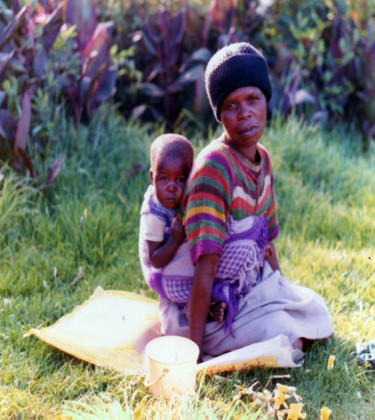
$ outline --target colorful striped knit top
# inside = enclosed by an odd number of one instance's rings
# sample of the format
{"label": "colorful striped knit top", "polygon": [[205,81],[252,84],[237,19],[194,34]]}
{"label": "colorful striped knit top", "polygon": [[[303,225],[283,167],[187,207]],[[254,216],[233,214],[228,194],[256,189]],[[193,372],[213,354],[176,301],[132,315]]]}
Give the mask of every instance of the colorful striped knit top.
{"label": "colorful striped knit top", "polygon": [[241,220],[248,216],[267,216],[268,232],[268,241],[273,240],[278,235],[279,229],[276,211],[276,202],[273,187],[273,177],[270,157],[266,149],[262,145],[257,144],[257,156],[258,160],[255,165],[237,152],[227,144],[224,135],[218,139],[214,140],[200,152],[193,167],[186,187],[183,207],[185,228],[190,247],[191,258],[195,265],[200,256],[213,253],[221,255],[223,251],[223,244],[228,219],[231,215],[233,220]]}

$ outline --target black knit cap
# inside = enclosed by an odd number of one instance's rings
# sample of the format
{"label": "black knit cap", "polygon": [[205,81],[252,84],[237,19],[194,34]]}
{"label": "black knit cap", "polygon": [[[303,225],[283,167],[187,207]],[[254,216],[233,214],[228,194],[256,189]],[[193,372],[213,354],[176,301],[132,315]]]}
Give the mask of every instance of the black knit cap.
{"label": "black knit cap", "polygon": [[270,100],[272,93],[271,85],[269,80],[267,63],[263,55],[249,43],[242,42],[229,45],[221,49],[215,53],[208,63],[205,74],[205,83],[206,89],[211,106],[217,121],[220,121],[220,109],[223,102],[227,95],[239,88],[247,86],[254,86],[259,88],[265,95],[267,102]]}

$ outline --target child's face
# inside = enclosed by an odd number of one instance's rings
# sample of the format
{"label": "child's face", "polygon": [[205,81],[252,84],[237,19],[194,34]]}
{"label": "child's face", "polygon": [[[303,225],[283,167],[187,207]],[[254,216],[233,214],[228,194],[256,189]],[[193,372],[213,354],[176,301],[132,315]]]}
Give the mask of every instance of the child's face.
{"label": "child's face", "polygon": [[151,181],[155,187],[156,195],[161,204],[168,208],[173,209],[177,207],[181,200],[189,172],[186,164],[182,158],[167,156],[162,161],[158,162],[156,167],[154,170],[150,170]]}
{"label": "child's face", "polygon": [[230,93],[225,99],[221,107],[220,114],[221,122],[226,133],[233,147],[243,155],[248,156],[249,151],[253,150],[262,135],[266,123],[267,111],[267,103],[265,95],[259,88],[251,86],[247,86],[238,89]]}

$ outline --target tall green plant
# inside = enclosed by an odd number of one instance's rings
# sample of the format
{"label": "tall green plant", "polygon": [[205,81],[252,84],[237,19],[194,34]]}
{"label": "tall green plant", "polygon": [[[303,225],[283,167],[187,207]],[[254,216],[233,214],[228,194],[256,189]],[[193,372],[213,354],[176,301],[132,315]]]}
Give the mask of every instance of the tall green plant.
{"label": "tall green plant", "polygon": [[282,6],[276,2],[267,17],[266,43],[268,53],[277,55],[272,71],[272,77],[275,87],[275,98],[272,104],[285,115],[288,115],[292,108],[306,101],[312,104],[312,120],[337,124],[349,122],[355,124],[362,134],[363,149],[368,150],[370,139],[375,137],[375,83],[374,79],[375,69],[375,34],[373,30],[374,20],[370,13],[366,18],[360,18],[357,10],[348,8],[345,2],[326,2],[314,1],[308,3],[309,12],[304,11],[296,1],[289,0]]}
{"label": "tall green plant", "polygon": [[77,48],[73,48],[78,57],[80,64],[78,75],[65,68],[65,71],[60,73],[63,87],[68,96],[73,107],[77,126],[81,120],[85,111],[87,117],[91,118],[93,111],[103,102],[114,94],[116,75],[116,68],[111,64],[110,51],[110,40],[113,24],[112,22],[98,23],[97,20],[94,0],[68,0],[66,6],[66,22],[76,28],[76,36],[74,40],[77,44]]}
{"label": "tall green plant", "polygon": [[[11,9],[0,4],[3,19],[0,23],[0,81],[2,89],[0,93],[0,158],[4,161],[12,161],[14,168],[21,171],[26,168],[31,176],[38,181],[31,154],[36,153],[43,159],[47,157],[48,143],[55,127],[52,120],[46,121],[45,113],[51,116],[49,109],[59,110],[58,104],[69,103],[74,112],[76,126],[84,117],[91,118],[94,109],[114,94],[116,70],[110,59],[110,42],[111,22],[98,23],[93,0],[69,0],[55,4],[48,1],[43,1],[21,7],[19,0],[13,0]],[[65,156],[61,156],[49,167],[46,182],[42,188],[46,189],[61,169]],[[54,118],[60,118],[63,114],[58,115],[54,114]]]}
{"label": "tall green plant", "polygon": [[166,127],[171,130],[183,107],[183,102],[186,101],[186,96],[182,97],[181,93],[187,94],[186,88],[195,84],[196,88],[202,85],[205,65],[211,56],[210,51],[202,45],[192,45],[190,50],[185,48],[185,32],[190,21],[188,17],[189,7],[174,12],[166,8],[160,11],[152,18],[147,18],[143,29],[136,34],[136,51],[142,55],[145,65],[143,69],[145,80],[138,85],[138,93],[146,102],[139,105],[133,110],[133,116],[140,117],[145,111],[150,110],[155,118],[164,117]]}

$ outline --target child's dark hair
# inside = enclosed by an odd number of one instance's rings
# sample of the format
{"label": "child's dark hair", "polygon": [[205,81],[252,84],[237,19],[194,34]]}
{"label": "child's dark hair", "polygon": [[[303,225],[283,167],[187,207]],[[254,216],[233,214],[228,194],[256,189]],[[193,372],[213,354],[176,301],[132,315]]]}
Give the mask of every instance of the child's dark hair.
{"label": "child's dark hair", "polygon": [[168,133],[160,136],[156,138],[153,142],[151,146],[150,155],[151,167],[154,171],[158,162],[170,156],[183,159],[189,172],[192,166],[194,157],[194,151],[190,141],[186,138],[184,136],[172,133]]}

